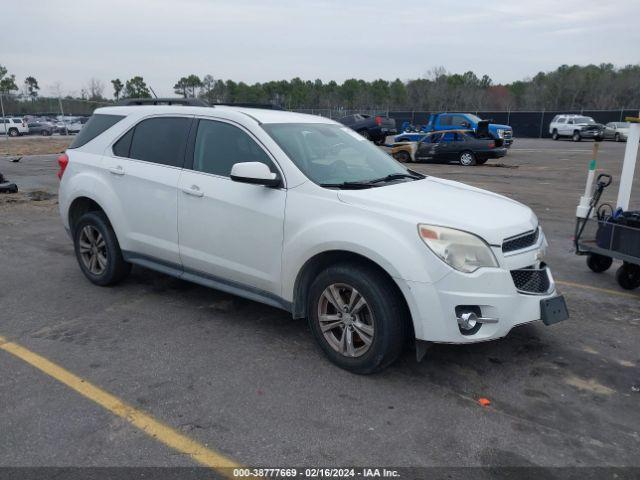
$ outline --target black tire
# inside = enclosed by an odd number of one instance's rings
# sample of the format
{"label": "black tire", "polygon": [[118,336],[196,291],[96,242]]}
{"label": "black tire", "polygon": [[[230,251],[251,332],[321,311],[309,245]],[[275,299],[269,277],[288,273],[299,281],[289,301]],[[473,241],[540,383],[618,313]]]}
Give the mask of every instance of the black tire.
{"label": "black tire", "polygon": [[610,257],[592,253],[587,256],[587,265],[593,272],[597,273],[601,273],[607,270],[611,267],[613,261],[614,260]]}
{"label": "black tire", "polygon": [[[74,248],[77,260],[84,275],[93,283],[97,285],[104,286],[114,285],[124,279],[129,273],[131,269],[131,264],[124,261],[120,247],[115,234],[106,215],[102,212],[88,212],[80,217],[80,218],[73,227]],[[106,265],[101,273],[97,274],[91,272],[81,254],[80,240],[85,227],[91,227],[99,232],[104,240],[104,245],[101,249],[106,260]]]}
{"label": "black tire", "polygon": [[552,133],[552,139],[555,141],[559,139],[559,135],[557,129],[554,129]]}
{"label": "black tire", "polygon": [[47,130],[41,130],[40,134],[42,135],[40,136],[48,136],[49,134]]}
{"label": "black tire", "polygon": [[[367,265],[358,263],[347,263],[328,267],[318,275],[309,289],[308,302],[308,322],[315,339],[328,358],[339,367],[357,374],[370,374],[380,370],[394,362],[403,351],[409,331],[409,313],[398,289],[385,275],[376,269]],[[328,287],[336,284],[351,287],[358,291],[366,303],[366,309],[372,314],[368,317],[373,327],[373,337],[367,350],[359,356],[348,356],[334,349],[326,338],[321,329],[318,312],[322,305],[323,293]],[[334,327],[340,333],[349,327],[342,326]],[[358,337],[352,337],[354,345]]]}
{"label": "black tire", "polygon": [[368,140],[371,138],[369,132],[366,130],[362,130],[358,132],[361,136]]}
{"label": "black tire", "polygon": [[489,160],[486,158],[482,158],[484,159],[476,159],[476,164],[479,165],[483,165]]}
{"label": "black tire", "polygon": [[577,142],[581,141],[581,136],[579,132],[580,131],[574,131],[572,136],[572,140],[575,142]]}
{"label": "black tire", "polygon": [[16,129],[14,128],[10,128],[8,131],[8,135],[11,137],[16,137],[20,136],[20,132]]}
{"label": "black tire", "polygon": [[620,142],[621,140],[620,138],[620,134],[618,133],[616,133],[614,137],[615,142]]}
{"label": "black tire", "polygon": [[411,156],[408,151],[401,150],[403,151],[399,151],[394,154],[394,158],[400,162],[407,163],[413,162],[412,161]]}
{"label": "black tire", "polygon": [[374,144],[378,146],[382,146],[386,144],[386,137],[382,137],[374,141]]}
{"label": "black tire", "polygon": [[476,165],[477,162],[475,154],[471,151],[467,150],[462,152],[461,152],[459,156],[459,161],[461,165],[466,166],[472,166]]}
{"label": "black tire", "polygon": [[632,290],[640,287],[640,266],[633,264],[625,262],[616,272],[616,279],[619,285],[623,288],[627,290]]}

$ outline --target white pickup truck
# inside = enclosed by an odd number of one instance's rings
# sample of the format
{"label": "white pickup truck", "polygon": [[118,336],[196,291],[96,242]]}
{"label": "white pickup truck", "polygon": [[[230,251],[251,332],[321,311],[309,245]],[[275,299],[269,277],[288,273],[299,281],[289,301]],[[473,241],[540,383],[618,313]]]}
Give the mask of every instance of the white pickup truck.
{"label": "white pickup truck", "polygon": [[4,119],[0,117],[0,134],[7,134],[12,137],[16,137],[28,133],[29,129],[27,124],[22,118],[14,117],[5,117]]}

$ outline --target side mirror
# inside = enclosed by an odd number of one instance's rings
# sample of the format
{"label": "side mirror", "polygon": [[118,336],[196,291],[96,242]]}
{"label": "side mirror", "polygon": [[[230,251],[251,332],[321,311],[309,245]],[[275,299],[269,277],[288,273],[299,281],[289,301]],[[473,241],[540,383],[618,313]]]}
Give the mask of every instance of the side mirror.
{"label": "side mirror", "polygon": [[277,174],[270,171],[269,167],[263,163],[259,162],[244,162],[240,163],[237,163],[232,166],[230,177],[233,181],[244,183],[276,187],[281,185],[281,180]]}

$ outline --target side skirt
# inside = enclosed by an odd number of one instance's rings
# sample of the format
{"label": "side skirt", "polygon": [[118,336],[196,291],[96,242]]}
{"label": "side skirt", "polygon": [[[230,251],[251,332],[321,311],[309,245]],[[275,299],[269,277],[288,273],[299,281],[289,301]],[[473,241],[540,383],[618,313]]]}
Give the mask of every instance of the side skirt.
{"label": "side skirt", "polygon": [[125,261],[168,275],[217,290],[282,309],[288,312],[292,312],[293,304],[276,295],[251,286],[228,280],[202,272],[191,269],[184,269],[181,265],[163,261],[144,255],[128,251],[123,251],[122,254]]}

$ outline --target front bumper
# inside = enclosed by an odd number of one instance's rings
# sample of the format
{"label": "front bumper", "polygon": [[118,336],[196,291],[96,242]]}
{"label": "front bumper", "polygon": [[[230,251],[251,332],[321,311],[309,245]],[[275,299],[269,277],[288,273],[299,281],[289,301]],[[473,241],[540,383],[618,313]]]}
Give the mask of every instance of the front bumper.
{"label": "front bumper", "polygon": [[[541,301],[558,296],[551,272],[542,263],[540,271],[545,270],[548,278],[543,290],[536,292],[530,290],[526,292],[519,290],[512,272],[522,272],[532,265],[540,265],[539,259],[547,241],[542,237],[536,247],[531,249],[499,258],[501,268],[482,268],[471,274],[466,274],[453,270],[439,281],[431,283],[397,280],[407,299],[412,315],[416,339],[433,342],[446,343],[472,343],[497,339],[505,336],[516,326],[542,319]],[[460,308],[474,308],[479,317],[491,319],[492,323],[484,323],[473,333],[461,331],[458,322]]]}
{"label": "front bumper", "polygon": [[584,130],[580,131],[580,136],[583,138],[603,138],[604,134],[605,133],[601,130]]}

